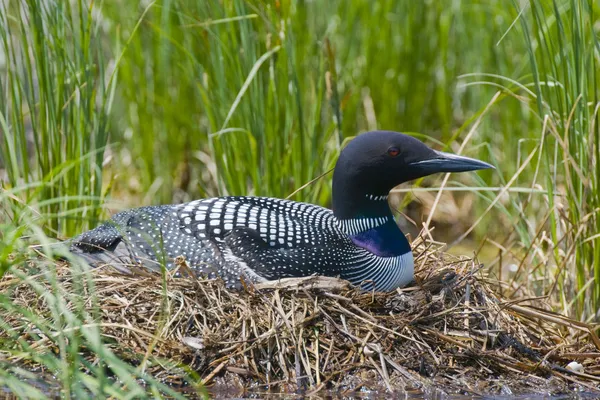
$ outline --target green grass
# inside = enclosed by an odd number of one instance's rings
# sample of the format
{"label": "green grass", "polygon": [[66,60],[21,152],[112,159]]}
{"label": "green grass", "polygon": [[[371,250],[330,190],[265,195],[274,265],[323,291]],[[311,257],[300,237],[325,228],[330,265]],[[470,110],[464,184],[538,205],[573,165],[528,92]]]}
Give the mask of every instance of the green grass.
{"label": "green grass", "polygon": [[0,50],[5,61],[0,82],[0,128],[4,133],[0,141],[0,153],[6,169],[6,184],[13,189],[28,188],[20,192],[21,200],[37,207],[42,214],[50,216],[43,224],[44,229],[55,234],[72,234],[82,227],[82,219],[97,219],[102,193],[102,169],[103,149],[108,143],[108,122],[111,100],[106,58],[91,12],[83,1],[72,4],[29,1],[23,3],[3,2],[0,6]]}
{"label": "green grass", "polygon": [[[257,2],[238,1],[189,3],[175,2],[153,3],[145,15],[138,34],[130,39],[129,29],[122,29],[122,40],[131,40],[120,66],[119,89],[127,99],[122,114],[115,113],[121,140],[128,153],[126,169],[136,171],[136,186],[143,192],[152,187],[152,198],[159,202],[169,202],[180,187],[191,196],[249,193],[282,197],[331,167],[342,139],[368,129],[383,128],[427,133],[449,141],[453,130],[471,117],[494,92],[486,87],[466,91],[456,85],[456,77],[464,73],[485,70],[485,65],[493,65],[495,73],[508,73],[526,62],[525,45],[519,44],[523,54],[513,51],[509,59],[498,58],[495,42],[514,16],[514,10],[475,3],[465,11],[436,3],[415,6],[409,2],[388,1],[357,3],[350,7],[344,2],[284,2],[278,7]],[[324,184],[304,193],[301,199],[325,202],[329,195],[329,184]],[[191,179],[181,182],[179,174],[190,169]],[[488,35],[491,15],[496,36]],[[514,47],[514,42],[501,44],[499,50]],[[200,174],[207,170],[218,171],[218,175]],[[135,9],[123,14],[137,16]],[[526,119],[522,125],[524,131],[530,122]],[[495,133],[503,128],[496,124]]]}
{"label": "green grass", "polygon": [[[576,314],[594,316],[600,305],[600,239],[597,235],[600,230],[600,190],[600,166],[597,161],[599,157],[600,119],[598,113],[600,105],[600,41],[597,30],[599,8],[592,9],[593,2],[571,0],[566,2],[553,1],[551,6],[545,7],[532,2],[533,33],[527,36],[538,114],[549,118],[547,152],[545,166],[547,170],[546,184],[548,188],[564,187],[567,195],[560,211],[555,200],[550,196],[552,240],[556,243],[564,237],[563,242],[553,250],[559,265],[557,286],[564,296],[561,300],[569,304],[577,290]],[[572,274],[576,280],[572,291],[564,291],[571,283]],[[528,24],[527,20],[521,19],[524,26]]]}
{"label": "green grass", "polygon": [[[600,5],[591,0],[556,0],[507,3],[503,0],[427,1],[225,1],[83,2],[31,2],[0,2],[0,180],[0,273],[21,266],[32,253],[27,244],[47,241],[46,236],[66,238],[93,225],[115,208],[183,201],[204,196],[246,194],[286,197],[303,185],[332,168],[343,141],[365,130],[386,129],[417,132],[433,137],[429,143],[494,163],[498,171],[426,180],[426,186],[451,187],[455,199],[475,198],[464,223],[443,238],[451,242],[467,235],[476,242],[487,241],[499,256],[489,262],[489,270],[503,279],[506,296],[549,295],[549,303],[583,320],[593,320],[600,305],[599,135]],[[91,374],[95,383],[83,387],[69,378],[83,363],[76,350],[94,340],[103,349],[98,330],[56,341],[61,354],[47,356],[65,391],[75,396],[93,386],[105,394],[115,386],[98,371]],[[294,194],[293,199],[330,204],[330,174]],[[82,307],[70,322],[56,315],[46,320],[23,316],[47,330],[96,318]],[[502,268],[508,261],[518,264],[518,272],[507,276]],[[425,192],[407,192],[406,203]],[[18,348],[30,359],[37,355],[31,349]],[[61,361],[70,360],[70,369],[62,371]],[[73,295],[56,291],[55,298]]]}

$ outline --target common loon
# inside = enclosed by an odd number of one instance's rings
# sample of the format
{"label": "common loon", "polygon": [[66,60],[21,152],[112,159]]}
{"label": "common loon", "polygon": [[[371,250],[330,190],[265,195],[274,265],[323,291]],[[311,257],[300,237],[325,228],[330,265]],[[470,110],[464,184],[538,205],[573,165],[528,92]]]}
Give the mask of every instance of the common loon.
{"label": "common loon", "polygon": [[183,256],[195,273],[212,278],[221,277],[228,288],[241,288],[243,280],[255,283],[289,277],[300,277],[314,275],[337,276],[367,290],[389,291],[407,285],[413,280],[414,264],[410,245],[396,223],[387,201],[390,190],[401,183],[440,172],[461,172],[492,168],[490,164],[466,157],[435,151],[411,136],[391,131],[374,131],[359,135],[342,150],[334,170],[332,192],[333,211],[316,205],[274,198],[233,196],[204,199],[182,204],[143,207],[120,212],[101,225],[72,239],[70,249],[93,266],[108,264],[125,271],[132,264],[157,269],[162,265],[172,269],[176,257]]}

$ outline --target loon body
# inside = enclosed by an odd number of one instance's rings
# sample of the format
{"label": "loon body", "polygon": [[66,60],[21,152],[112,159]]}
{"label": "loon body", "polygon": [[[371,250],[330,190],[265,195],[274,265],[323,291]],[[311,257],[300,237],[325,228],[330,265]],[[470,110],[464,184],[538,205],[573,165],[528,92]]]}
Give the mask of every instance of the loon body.
{"label": "loon body", "polygon": [[492,168],[489,164],[477,160],[434,151],[416,139],[396,132],[376,131],[360,135],[343,150],[335,167],[333,181],[333,210],[306,203],[263,197],[222,197],[198,200],[183,204],[144,207],[120,212],[107,222],[74,238],[70,249],[94,266],[106,264],[125,270],[133,264],[159,269],[162,265],[173,268],[175,257],[183,256],[196,274],[222,278],[228,287],[240,288],[242,280],[255,282],[313,275],[338,276],[364,288],[388,291],[412,282],[414,270],[413,256],[407,239],[397,226],[387,202],[387,195],[391,189],[401,183],[438,172],[458,172]]}

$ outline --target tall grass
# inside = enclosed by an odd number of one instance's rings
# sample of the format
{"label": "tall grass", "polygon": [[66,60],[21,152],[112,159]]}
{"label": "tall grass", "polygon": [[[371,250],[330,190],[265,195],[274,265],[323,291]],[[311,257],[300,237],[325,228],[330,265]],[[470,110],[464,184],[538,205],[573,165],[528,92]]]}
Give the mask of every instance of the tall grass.
{"label": "tall grass", "polygon": [[[479,87],[466,92],[455,80],[458,75],[494,65],[497,72],[507,74],[525,62],[525,46],[517,41],[494,44],[516,13],[499,2],[473,2],[463,7],[449,7],[439,2],[352,2],[350,8],[346,1],[269,3],[239,0],[224,2],[201,2],[196,4],[180,1],[152,3],[136,36],[132,38],[120,66],[119,87],[126,105],[115,112],[115,134],[122,134],[124,169],[135,171],[135,179],[120,181],[147,195],[144,202],[167,202],[181,199],[182,190],[189,196],[224,194],[254,194],[284,197],[309,180],[331,168],[342,139],[375,128],[423,132],[450,141],[453,129],[465,122],[492,96],[493,90]],[[129,33],[141,11],[135,3],[103,8],[106,20],[118,20],[122,27],[121,41],[130,40]],[[297,199],[327,203],[330,191],[327,180],[296,195]],[[515,124],[502,118],[495,124],[484,122],[495,133]],[[519,123],[526,132],[529,119]],[[509,107],[520,110],[516,102]],[[115,190],[124,190],[122,183]]]}
{"label": "tall grass", "polygon": [[0,75],[0,153],[9,187],[21,189],[20,199],[35,206],[44,215],[49,217],[43,225],[46,230],[55,234],[73,234],[82,227],[82,221],[97,218],[102,189],[102,162],[104,149],[108,142],[108,117],[110,106],[109,76],[102,43],[97,34],[97,26],[87,2],[79,1],[74,3],[35,1],[14,2],[2,1],[0,5],[0,52],[4,60]]}
{"label": "tall grass", "polygon": [[[0,190],[0,278],[10,269],[12,280],[4,280],[0,291],[0,306],[14,317],[9,321],[0,319],[2,334],[0,364],[0,387],[24,398],[45,398],[59,395],[63,398],[142,398],[149,395],[181,398],[180,394],[145,371],[146,359],[137,366],[118,358],[110,348],[116,344],[102,337],[99,311],[95,297],[95,291],[88,267],[73,259],[64,246],[53,245],[46,235],[72,235],[97,218],[101,210],[104,151],[108,143],[108,118],[116,81],[114,69],[110,70],[104,41],[98,35],[99,26],[94,14],[97,10],[87,2],[0,1],[0,172],[2,180]],[[28,285],[36,295],[35,301],[45,305],[46,315],[37,315],[29,307],[12,302],[18,295],[18,285]],[[58,277],[54,260],[59,257],[70,259],[72,271],[69,277]],[[53,289],[49,293],[39,281],[50,282]],[[65,279],[71,281],[74,290],[66,290]],[[28,338],[21,335],[22,329],[28,332]],[[151,362],[171,363],[150,358]],[[30,243],[38,243],[38,248],[31,248]]]}
{"label": "tall grass", "polygon": [[[503,256],[515,254],[519,265],[516,273],[506,282],[514,294],[523,295],[522,289],[528,288],[552,301],[558,298],[564,312],[588,320],[598,318],[600,283],[598,272],[599,255],[598,194],[598,148],[600,96],[599,88],[600,49],[597,30],[599,6],[588,0],[554,0],[550,2],[514,2],[518,16],[499,41],[521,38],[526,46],[528,60],[522,76],[516,78],[492,73],[467,75],[468,85],[488,85],[499,88],[499,99],[512,98],[520,103],[533,122],[529,130],[514,135],[515,148],[519,150],[515,165],[518,169],[507,183],[512,187],[530,188],[521,195],[514,195],[507,201],[491,200],[507,212],[509,222],[503,225],[512,227],[508,235],[496,235],[493,241],[504,244],[500,247]],[[510,114],[498,103],[504,118],[510,118]],[[510,144],[510,130],[501,139]],[[533,193],[541,190],[547,192],[543,198]],[[506,177],[512,173],[510,166],[504,170]],[[495,152],[497,156],[507,161],[506,155]]]}
{"label": "tall grass", "polygon": [[[521,18],[528,43],[536,104],[539,115],[548,118],[546,141],[547,186],[549,190],[566,193],[564,205],[549,192],[551,231],[558,268],[555,274],[558,289],[565,308],[575,300],[576,313],[584,318],[597,317],[600,304],[600,208],[600,166],[598,162],[600,154],[600,41],[596,26],[600,8],[591,1],[561,1],[553,0],[550,4],[531,2],[532,19]],[[575,277],[575,283],[571,284],[571,277]]]}

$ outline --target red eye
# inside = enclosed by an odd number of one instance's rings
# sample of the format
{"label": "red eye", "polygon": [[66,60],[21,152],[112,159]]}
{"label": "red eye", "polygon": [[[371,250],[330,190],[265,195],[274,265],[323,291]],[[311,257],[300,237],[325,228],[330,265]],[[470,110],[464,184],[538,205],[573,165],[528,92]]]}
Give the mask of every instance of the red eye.
{"label": "red eye", "polygon": [[397,147],[391,147],[387,150],[388,154],[392,157],[395,157],[399,155],[400,151]]}

